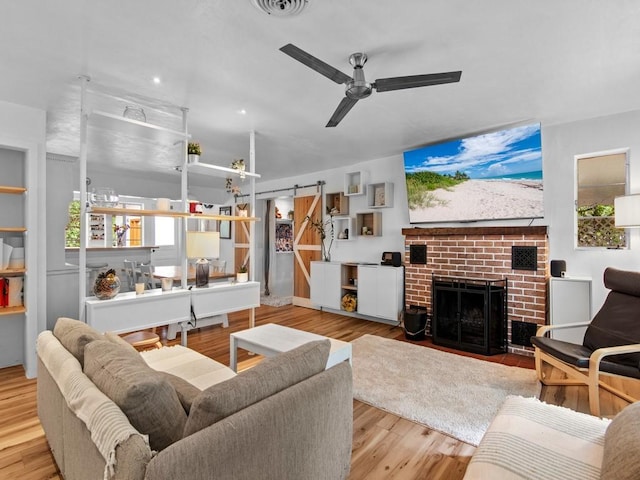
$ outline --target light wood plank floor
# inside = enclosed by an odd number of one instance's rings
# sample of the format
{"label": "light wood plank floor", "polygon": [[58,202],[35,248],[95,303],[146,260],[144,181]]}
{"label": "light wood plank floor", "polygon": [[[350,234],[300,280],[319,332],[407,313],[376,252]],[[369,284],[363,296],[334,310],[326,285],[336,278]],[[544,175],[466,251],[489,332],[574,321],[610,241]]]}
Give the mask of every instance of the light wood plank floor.
{"label": "light wood plank floor", "polygon": [[[461,479],[475,447],[442,434],[354,400],[354,429],[351,480],[397,479],[402,480],[428,479],[439,480],[454,480]],[[28,480],[61,479],[49,450],[37,417],[36,402],[36,380],[26,380],[22,367],[0,368],[0,478]],[[346,341],[350,341],[364,334],[372,334],[385,337],[403,339],[402,328],[299,307],[277,307],[262,306],[257,311],[257,324],[277,323]],[[229,363],[229,334],[248,327],[248,316],[245,311],[230,315],[230,327],[226,329],[218,326],[204,328],[188,334],[189,347],[225,364]],[[584,412],[588,411],[586,387],[544,387],[542,400]],[[613,399],[608,393],[601,396],[604,415],[613,415],[623,407],[624,403]],[[252,356],[241,350],[239,354],[240,370],[260,360],[258,356]],[[161,329],[162,342],[170,345],[180,341],[166,341],[166,329]],[[491,359],[513,364],[513,356]],[[530,364],[529,359],[524,359],[524,364]]]}

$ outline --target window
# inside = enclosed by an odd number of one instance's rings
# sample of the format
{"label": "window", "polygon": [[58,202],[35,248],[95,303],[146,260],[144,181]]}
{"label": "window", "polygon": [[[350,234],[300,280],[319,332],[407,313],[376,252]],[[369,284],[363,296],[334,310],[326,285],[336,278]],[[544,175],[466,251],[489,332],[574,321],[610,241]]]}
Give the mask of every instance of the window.
{"label": "window", "polygon": [[577,228],[577,247],[596,247],[621,248],[626,246],[625,229],[615,228],[614,197],[625,195],[627,188],[627,151],[613,153],[580,157],[576,158],[577,191],[576,198]]}

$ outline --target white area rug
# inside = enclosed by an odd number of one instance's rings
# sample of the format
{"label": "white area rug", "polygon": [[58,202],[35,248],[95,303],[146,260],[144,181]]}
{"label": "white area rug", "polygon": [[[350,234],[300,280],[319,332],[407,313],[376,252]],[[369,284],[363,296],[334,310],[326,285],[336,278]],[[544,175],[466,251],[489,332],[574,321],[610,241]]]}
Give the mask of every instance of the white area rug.
{"label": "white area rug", "polygon": [[287,305],[292,303],[292,296],[280,296],[268,295],[270,296],[261,295],[260,302],[261,304],[266,305],[277,307]]}
{"label": "white area rug", "polygon": [[353,358],[354,397],[358,400],[452,436],[463,441],[477,446],[488,427],[507,395],[518,395],[526,397],[539,396],[541,387],[533,370],[504,365],[448,353],[429,348],[371,335],[365,335],[352,341]]}

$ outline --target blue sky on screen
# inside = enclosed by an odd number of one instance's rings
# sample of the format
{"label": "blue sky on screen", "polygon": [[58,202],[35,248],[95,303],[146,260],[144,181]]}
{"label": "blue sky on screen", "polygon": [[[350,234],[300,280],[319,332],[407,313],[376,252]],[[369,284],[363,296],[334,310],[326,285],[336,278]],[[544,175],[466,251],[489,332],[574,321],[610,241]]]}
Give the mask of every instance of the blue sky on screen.
{"label": "blue sky on screen", "polygon": [[404,153],[405,172],[410,173],[421,171],[429,171],[441,174],[453,174],[457,171],[465,172],[472,179],[491,178],[529,172],[542,171],[542,161],[540,123],[493,132],[458,140],[428,146]]}

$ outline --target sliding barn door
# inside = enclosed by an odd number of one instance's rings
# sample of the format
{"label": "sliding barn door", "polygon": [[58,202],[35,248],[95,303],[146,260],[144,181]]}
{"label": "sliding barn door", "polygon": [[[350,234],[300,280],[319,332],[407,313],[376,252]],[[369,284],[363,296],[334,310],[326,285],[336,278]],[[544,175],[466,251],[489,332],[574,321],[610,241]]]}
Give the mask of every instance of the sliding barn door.
{"label": "sliding barn door", "polygon": [[319,190],[316,194],[307,196],[294,197],[294,242],[293,246],[294,256],[294,280],[293,305],[310,306],[310,262],[321,258],[321,238],[318,232],[308,227],[307,216],[316,219],[322,219],[322,195]]}

